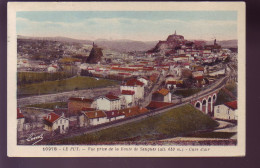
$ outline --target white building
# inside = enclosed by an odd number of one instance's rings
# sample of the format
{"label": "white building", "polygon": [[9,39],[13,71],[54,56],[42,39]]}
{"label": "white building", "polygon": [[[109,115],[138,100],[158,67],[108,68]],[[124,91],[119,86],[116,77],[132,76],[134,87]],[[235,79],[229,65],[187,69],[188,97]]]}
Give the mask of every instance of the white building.
{"label": "white building", "polygon": [[131,107],[135,105],[135,98],[134,94],[135,96],[135,91],[127,90],[122,90],[121,95],[121,96],[124,101],[124,103],[122,105],[126,106],[124,107],[127,108]]}
{"label": "white building", "polygon": [[50,113],[45,117],[44,118],[44,129],[47,131],[54,131],[58,130],[61,134],[66,132],[69,128],[69,120],[67,117],[66,119],[63,113],[61,116],[53,112],[51,113]]}
{"label": "white building", "polygon": [[196,71],[192,72],[192,77],[195,78],[201,76],[203,76],[204,73],[201,71]]}
{"label": "white building", "polygon": [[20,58],[21,59],[17,59],[17,65],[18,69],[20,67],[29,67],[29,64],[28,59],[24,59]]}
{"label": "white building", "polygon": [[231,101],[233,102],[228,102],[224,104],[215,106],[214,109],[214,117],[219,119],[232,120],[237,120],[238,116],[237,118],[237,101]]}
{"label": "white building", "polygon": [[121,109],[121,105],[120,98],[116,96],[109,94],[107,95],[98,97],[96,100],[97,108],[99,110],[107,110],[105,111],[117,110]]}
{"label": "white building", "polygon": [[204,57],[212,55],[211,54],[211,50],[203,50],[203,55]]}
{"label": "white building", "polygon": [[124,90],[128,90],[133,91],[135,92],[134,97],[135,95],[135,99],[143,99],[144,97],[144,83],[141,82],[136,79],[131,79],[129,80],[124,84],[120,86],[120,91],[122,92]]}
{"label": "white building", "polygon": [[56,66],[52,66],[52,65],[48,67],[47,70],[48,72],[52,73],[57,72],[57,67]]}
{"label": "white building", "polygon": [[177,85],[177,82],[175,81],[167,81],[166,84],[167,89],[171,90],[172,89],[176,89]]}
{"label": "white building", "polygon": [[112,110],[114,111],[107,111],[105,112],[107,117],[107,122],[108,122],[121,119],[125,118],[125,115],[121,112],[117,110]]}
{"label": "white building", "polygon": [[23,131],[24,127],[25,118],[20,109],[18,107],[17,110],[17,131]]}
{"label": "white building", "polygon": [[106,114],[102,111],[98,110],[99,111],[91,111],[83,112],[83,113],[79,118],[80,123],[80,127],[86,127],[93,126],[105,123],[107,122],[107,118]]}
{"label": "white building", "polygon": [[86,70],[88,68],[88,64],[84,63],[82,64],[78,67],[82,70]]}
{"label": "white building", "polygon": [[156,101],[167,102],[171,102],[171,92],[168,90],[164,88],[161,89],[157,91],[152,94],[152,101]]}
{"label": "white building", "polygon": [[173,75],[167,75],[165,80],[166,84],[168,81],[176,81],[176,77]]}
{"label": "white building", "polygon": [[211,76],[224,75],[225,73],[225,69],[222,69],[220,70],[209,72],[209,76]]}
{"label": "white building", "polygon": [[149,80],[148,78],[144,77],[139,77],[137,80],[145,84],[144,85],[144,86],[148,86]]}

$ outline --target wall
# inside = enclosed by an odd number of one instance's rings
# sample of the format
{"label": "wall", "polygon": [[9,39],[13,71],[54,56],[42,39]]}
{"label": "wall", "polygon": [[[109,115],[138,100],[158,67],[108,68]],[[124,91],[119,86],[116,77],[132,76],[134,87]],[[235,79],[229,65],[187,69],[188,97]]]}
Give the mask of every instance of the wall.
{"label": "wall", "polygon": [[17,119],[17,131],[23,131],[24,126],[25,118],[19,118],[21,119]]}
{"label": "wall", "polygon": [[105,117],[101,118],[98,118],[90,119],[90,125],[96,125],[100,124],[105,123],[107,122],[107,118]]}
{"label": "wall", "polygon": [[[65,133],[66,129],[70,128],[69,127],[69,120],[65,118],[61,117],[61,118],[57,120],[53,123],[52,130],[54,130],[58,129],[59,125],[60,127],[60,133]],[[64,126],[64,130],[63,131],[62,126]]]}
{"label": "wall", "polygon": [[68,113],[72,114],[76,114],[76,113],[81,111],[82,108],[91,108],[91,104],[93,104],[89,102],[75,101],[71,101],[71,99],[68,103]]}
{"label": "wall", "polygon": [[97,109],[100,110],[105,110],[110,111],[111,109],[111,104],[109,100],[103,97],[99,97],[101,98],[96,99],[97,105]]}
{"label": "wall", "polygon": [[216,118],[228,120],[237,120],[237,110],[233,110],[225,105],[217,105],[219,106],[215,106],[214,109],[214,117]]}

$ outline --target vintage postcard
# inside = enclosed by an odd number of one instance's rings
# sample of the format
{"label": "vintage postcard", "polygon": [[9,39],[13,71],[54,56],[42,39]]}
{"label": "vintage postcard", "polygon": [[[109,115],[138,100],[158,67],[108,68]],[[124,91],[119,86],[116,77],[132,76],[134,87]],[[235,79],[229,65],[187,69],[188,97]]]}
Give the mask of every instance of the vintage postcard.
{"label": "vintage postcard", "polygon": [[8,6],[8,157],[152,157],[245,156],[245,113],[245,3],[241,2],[86,2],[82,3],[10,2]]}

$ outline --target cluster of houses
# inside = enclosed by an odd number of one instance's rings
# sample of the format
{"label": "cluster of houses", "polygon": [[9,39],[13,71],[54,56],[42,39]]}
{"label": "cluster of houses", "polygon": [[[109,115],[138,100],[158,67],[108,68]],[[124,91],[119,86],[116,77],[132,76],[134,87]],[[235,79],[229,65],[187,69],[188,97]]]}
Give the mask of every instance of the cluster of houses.
{"label": "cluster of houses", "polygon": [[60,70],[60,65],[59,67],[58,63],[54,63],[48,64],[44,62],[40,61],[34,61],[23,58],[19,58],[17,61],[17,65],[18,71],[30,71],[47,72],[52,73],[56,72]]}
{"label": "cluster of houses", "polygon": [[[54,111],[50,112],[43,118],[44,130],[49,131],[59,130],[60,133],[64,133],[68,131],[69,127],[88,127],[97,125],[121,119],[138,115],[149,112],[149,110],[152,110],[166,106],[171,105],[171,94],[169,90],[165,88],[161,88],[152,94],[152,100],[147,107],[143,107],[139,104],[144,100],[145,91],[150,84],[149,78],[144,77],[138,78],[133,78],[126,81],[121,84],[120,89],[120,93],[117,95],[110,93],[91,99],[83,97],[70,97],[68,101],[68,109],[55,109]],[[19,118],[24,118],[20,110],[17,114]],[[18,125],[23,125],[24,121],[19,121]]]}

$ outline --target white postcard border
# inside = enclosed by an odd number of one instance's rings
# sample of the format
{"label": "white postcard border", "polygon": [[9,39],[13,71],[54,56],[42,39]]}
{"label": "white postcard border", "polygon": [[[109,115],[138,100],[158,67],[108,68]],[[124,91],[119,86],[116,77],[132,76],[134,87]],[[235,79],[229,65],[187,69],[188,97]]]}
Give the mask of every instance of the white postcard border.
{"label": "white postcard border", "polygon": [[[228,156],[245,156],[246,147],[245,146],[245,128],[246,124],[245,93],[245,69],[246,65],[245,58],[245,2],[83,2],[10,2],[8,4],[8,33],[7,76],[7,153],[9,157],[177,157],[186,157],[191,156],[195,157]],[[16,92],[17,51],[16,32],[16,12],[21,11],[75,11],[73,10],[82,11],[213,11],[237,11],[238,63],[238,116],[238,137],[236,146],[154,146],[133,145],[129,146],[111,145],[93,146],[95,145],[67,145],[45,146],[29,146],[17,145],[16,124],[16,107],[17,109]],[[155,148],[155,151],[140,151],[142,148]],[[132,147],[131,151],[120,150],[122,148]],[[105,151],[97,151],[97,149],[103,147],[108,149]],[[169,147],[175,148],[174,151],[168,151]],[[158,151],[164,147],[168,150],[166,151]],[[91,151],[91,148],[95,148],[95,151]],[[202,151],[208,149],[208,151]]]}

